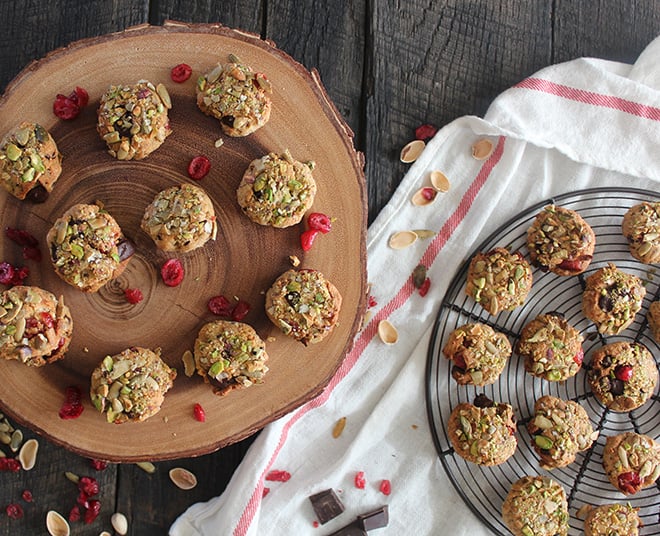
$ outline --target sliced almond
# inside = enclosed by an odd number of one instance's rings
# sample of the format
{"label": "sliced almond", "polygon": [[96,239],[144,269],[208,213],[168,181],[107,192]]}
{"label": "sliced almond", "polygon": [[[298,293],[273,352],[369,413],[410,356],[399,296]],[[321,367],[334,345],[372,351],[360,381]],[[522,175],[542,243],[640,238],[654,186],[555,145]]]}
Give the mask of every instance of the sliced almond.
{"label": "sliced almond", "polygon": [[150,462],[146,461],[148,462],[137,462],[136,465],[141,469],[149,474],[153,474],[154,473],[156,469],[154,464]]}
{"label": "sliced almond", "polygon": [[400,158],[401,162],[407,163],[411,163],[415,161],[420,156],[424,149],[426,145],[424,141],[420,140],[413,140],[404,146],[401,151]]}
{"label": "sliced almond", "polygon": [[493,143],[487,139],[482,139],[475,142],[472,146],[472,155],[475,159],[480,160],[485,160],[492,154],[494,147]]}
{"label": "sliced almond", "polygon": [[444,173],[438,170],[434,170],[429,174],[429,179],[434,189],[438,191],[443,193],[449,191],[450,187],[450,183],[448,179]]}
{"label": "sliced almond", "polygon": [[39,444],[36,439],[28,439],[22,446],[18,455],[18,459],[21,465],[24,470],[28,471],[34,468],[36,460]]}
{"label": "sliced almond", "polygon": [[184,372],[187,377],[192,377],[195,371],[195,364],[193,355],[190,350],[186,350],[183,354],[182,359],[184,366]]}
{"label": "sliced almond", "polygon": [[418,239],[418,235],[412,231],[402,231],[394,233],[390,238],[389,241],[389,246],[393,249],[403,249],[411,245]]}
{"label": "sliced almond", "polygon": [[428,187],[422,187],[416,191],[413,195],[411,199],[412,204],[416,206],[424,206],[432,204],[435,200],[437,196],[437,192],[435,189]]}
{"label": "sliced almond", "polygon": [[378,326],[378,333],[381,340],[386,344],[391,345],[395,344],[398,340],[398,332],[394,326],[390,322],[386,320],[381,320]]}
{"label": "sliced almond", "polygon": [[193,473],[183,468],[178,467],[170,470],[169,474],[170,478],[174,484],[178,487],[183,490],[189,490],[194,488],[197,484],[197,479]]}
{"label": "sliced almond", "polygon": [[46,525],[48,532],[51,536],[70,536],[70,528],[68,523],[64,517],[60,514],[53,510],[47,511],[46,520]]}

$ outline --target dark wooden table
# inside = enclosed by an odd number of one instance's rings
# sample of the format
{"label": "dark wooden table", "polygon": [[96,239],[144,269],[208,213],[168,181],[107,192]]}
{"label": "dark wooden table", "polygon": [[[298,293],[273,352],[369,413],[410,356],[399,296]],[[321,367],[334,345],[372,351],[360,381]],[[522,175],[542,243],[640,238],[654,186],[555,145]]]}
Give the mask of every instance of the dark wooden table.
{"label": "dark wooden table", "polygon": [[[414,137],[414,129],[425,122],[441,126],[464,114],[482,115],[499,92],[542,67],[584,55],[631,62],[660,31],[660,3],[652,0],[509,0],[421,1],[396,2],[391,0],[300,0],[294,1],[224,0],[200,2],[169,0],[18,0],[0,2],[0,19],[4,21],[0,49],[0,90],[31,61],[78,39],[114,32],[139,24],[161,25],[167,19],[194,22],[216,22],[255,33],[275,42],[277,46],[310,69],[317,68],[329,94],[355,134],[356,148],[365,154],[370,223],[386,203],[407,170],[398,158],[401,147]],[[128,515],[130,535],[163,535],[174,519],[192,503],[208,500],[222,492],[253,439],[246,440],[199,458],[156,463],[156,472],[150,475],[134,465],[111,465],[103,471],[94,471],[89,461],[41,439],[37,467],[30,472],[0,473],[0,535],[24,535],[45,534],[45,513],[51,508],[67,514],[76,497],[75,486],[62,475],[67,471],[99,479],[102,512],[93,525],[72,524],[72,534],[94,534],[111,529],[109,517],[116,510]],[[180,491],[169,483],[168,470],[180,465],[196,473],[200,483],[193,491]],[[4,508],[12,501],[23,505],[26,515],[20,520],[9,519]],[[34,502],[26,503],[20,496],[25,489],[32,491]],[[35,437],[29,429],[23,429],[26,438]],[[11,456],[9,449],[2,444],[0,450]]]}

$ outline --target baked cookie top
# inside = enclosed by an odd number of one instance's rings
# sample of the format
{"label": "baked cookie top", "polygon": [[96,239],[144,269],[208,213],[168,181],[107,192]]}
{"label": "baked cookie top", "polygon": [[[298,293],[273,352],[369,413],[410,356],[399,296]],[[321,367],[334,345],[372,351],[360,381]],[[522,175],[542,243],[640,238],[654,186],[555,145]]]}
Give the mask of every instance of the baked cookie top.
{"label": "baked cookie top", "polygon": [[640,519],[638,515],[639,508],[634,508],[629,504],[605,504],[591,509],[585,519],[584,526],[585,536],[607,536],[616,535],[637,536],[639,533],[638,529],[641,523]]}
{"label": "baked cookie top", "polygon": [[251,67],[242,63],[233,53],[229,58],[229,63],[218,65],[206,74],[199,77],[196,84],[197,104],[201,111],[218,119],[225,134],[234,137],[240,137],[248,135],[265,125],[270,118],[272,87],[266,76],[262,73],[253,71]]}
{"label": "baked cookie top", "polygon": [[267,316],[283,333],[305,344],[317,343],[329,335],[338,321],[342,300],[340,292],[320,271],[310,269],[296,270],[292,269],[282,273],[267,291],[265,307]]}
{"label": "baked cookie top", "polygon": [[294,159],[287,149],[283,154],[270,153],[251,162],[244,174],[237,190],[237,200],[244,213],[255,223],[281,228],[297,224],[301,221],[305,213],[313,204],[317,189],[312,173],[314,162],[303,163]]}
{"label": "baked cookie top", "polygon": [[158,193],[152,202],[146,209],[140,226],[154,241],[157,247],[164,251],[174,251],[187,252],[202,246],[211,238],[215,239],[217,232],[217,225],[215,213],[212,201],[202,188],[195,185],[186,183],[168,188]]}
{"label": "baked cookie top", "polygon": [[656,263],[660,262],[660,202],[642,202],[630,208],[624,215],[622,223],[622,230],[623,234],[628,241],[631,255],[643,263]]}
{"label": "baked cookie top", "polygon": [[48,193],[52,191],[53,185],[61,174],[61,164],[62,158],[54,140],[48,131],[39,124],[28,122],[22,122],[19,126],[4,136],[0,144],[0,181],[3,187],[11,194],[17,198],[23,200],[29,195],[30,199],[39,202],[44,200]]}
{"label": "baked cookie top", "polygon": [[69,308],[64,304],[62,295],[57,299],[52,293],[34,286],[15,286],[0,293],[0,357],[6,359],[16,359],[30,366],[40,366],[62,359],[68,348],[72,336],[73,322]]}
{"label": "baked cookie top", "polygon": [[566,536],[568,532],[568,507],[565,491],[560,484],[546,476],[524,476],[513,484],[503,504],[502,510],[503,520],[514,536]]}
{"label": "baked cookie top", "polygon": [[516,352],[524,358],[526,371],[534,376],[551,381],[563,381],[573,376],[580,370],[584,356],[582,348],[583,338],[579,331],[572,327],[560,313],[547,313],[538,316],[525,325],[515,346]]}
{"label": "baked cookie top", "polygon": [[660,444],[654,441],[651,437],[633,432],[627,432],[607,438],[603,454],[603,466],[611,483],[625,495],[633,495],[642,489],[653,485],[660,475]]}
{"label": "baked cookie top", "polygon": [[651,331],[652,335],[656,342],[660,342],[660,300],[656,300],[651,303],[648,309],[647,314],[648,326]]}
{"label": "baked cookie top", "polygon": [[468,323],[454,330],[449,336],[442,350],[444,356],[453,361],[452,375],[457,382],[462,385],[468,384],[481,386],[493,383],[497,380],[506,365],[507,361],[511,354],[511,344],[505,335],[482,323]]}
{"label": "baked cookie top", "polygon": [[619,341],[601,347],[592,354],[590,362],[590,369],[587,375],[588,382],[594,394],[599,401],[611,410],[621,412],[630,411],[644,404],[652,395],[658,380],[658,371],[652,354],[644,345],[635,342]]}
{"label": "baked cookie top", "polygon": [[121,256],[119,246],[124,240],[120,227],[111,215],[96,204],[77,204],[68,209],[53,225],[46,235],[52,264],[57,274],[67,283],[85,292],[94,292],[121,272],[124,261]]}
{"label": "baked cookie top", "polygon": [[593,257],[596,240],[593,230],[583,218],[575,211],[554,205],[548,205],[542,209],[527,232],[527,245],[532,263],[544,269],[562,276],[576,275],[586,270]]}
{"label": "baked cookie top", "polygon": [[637,276],[625,272],[617,268],[615,264],[609,262],[608,265],[598,270],[586,278],[586,283],[582,298],[582,308],[584,315],[596,324],[599,333],[610,334],[619,334],[633,322],[636,313],[641,309],[646,290],[641,281]]}
{"label": "baked cookie top", "polygon": [[106,356],[94,370],[91,377],[90,397],[93,404],[97,410],[106,414],[107,423],[120,424],[129,421],[143,421],[157,413],[160,409],[166,392],[171,388],[176,377],[176,370],[170,368],[160,357],[160,349],[152,350],[139,347],[132,347],[112,356]]}
{"label": "baked cookie top", "polygon": [[488,252],[479,252],[472,259],[468,268],[466,293],[482,306],[490,315],[495,315],[504,310],[511,310],[523,304],[532,286],[532,269],[521,253],[517,252],[510,252],[506,248],[498,247]]}
{"label": "baked cookie top", "polygon": [[468,403],[461,403],[454,408],[448,421],[448,434],[455,452],[463,458],[473,463],[489,466],[501,464],[514,454],[517,446],[515,417],[512,406],[508,404],[492,403],[483,407]]}
{"label": "baked cookie top", "polygon": [[167,110],[171,108],[171,101],[167,90],[163,84],[154,85],[148,81],[142,80],[133,85],[113,85],[102,95],[97,113],[97,131],[108,147],[109,154],[119,160],[139,160],[145,158],[160,146],[171,132]]}
{"label": "baked cookie top", "polygon": [[540,398],[535,402],[534,414],[526,426],[532,439],[532,446],[540,458],[540,466],[545,469],[550,469],[567,466],[575,460],[577,453],[589,449],[598,436],[598,432],[594,431],[587,413],[582,406],[573,401],[566,401],[553,396],[547,395]]}
{"label": "baked cookie top", "polygon": [[234,389],[245,388],[255,384],[262,384],[268,369],[265,363],[268,359],[265,344],[252,327],[245,323],[229,321],[217,320],[206,324],[201,328],[195,341],[193,354],[197,372],[205,381],[214,384],[214,393],[224,395]]}

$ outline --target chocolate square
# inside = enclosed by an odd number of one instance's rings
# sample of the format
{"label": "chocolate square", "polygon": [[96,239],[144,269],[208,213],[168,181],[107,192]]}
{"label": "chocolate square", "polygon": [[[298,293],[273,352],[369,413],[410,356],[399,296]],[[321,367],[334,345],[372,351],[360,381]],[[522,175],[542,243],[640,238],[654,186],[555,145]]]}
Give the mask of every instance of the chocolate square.
{"label": "chocolate square", "polygon": [[355,521],[350,524],[343,527],[328,536],[367,536],[367,532],[361,527],[359,521]]}
{"label": "chocolate square", "polygon": [[363,529],[367,531],[387,526],[389,521],[388,506],[385,505],[377,509],[363,514],[358,515],[358,522]]}
{"label": "chocolate square", "polygon": [[319,522],[324,524],[341,514],[344,510],[344,506],[335,493],[333,489],[328,489],[310,496],[309,499],[310,500]]}

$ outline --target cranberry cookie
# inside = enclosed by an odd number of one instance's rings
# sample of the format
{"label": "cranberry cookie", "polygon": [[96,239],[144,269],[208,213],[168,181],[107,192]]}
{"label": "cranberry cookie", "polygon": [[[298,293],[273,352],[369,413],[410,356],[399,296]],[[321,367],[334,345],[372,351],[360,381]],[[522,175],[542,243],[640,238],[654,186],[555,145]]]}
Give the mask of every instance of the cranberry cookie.
{"label": "cranberry cookie", "polygon": [[630,208],[624,215],[622,225],[622,232],[628,242],[631,255],[643,263],[651,264],[660,262],[660,202],[643,202]]}
{"label": "cranberry cookie", "polygon": [[621,434],[607,437],[603,454],[603,466],[612,485],[626,495],[633,495],[642,489],[653,485],[660,475],[660,445],[650,437],[632,432],[626,432]]}

